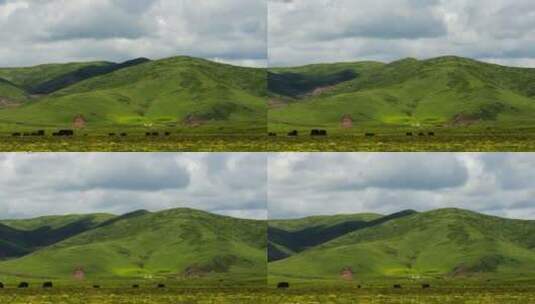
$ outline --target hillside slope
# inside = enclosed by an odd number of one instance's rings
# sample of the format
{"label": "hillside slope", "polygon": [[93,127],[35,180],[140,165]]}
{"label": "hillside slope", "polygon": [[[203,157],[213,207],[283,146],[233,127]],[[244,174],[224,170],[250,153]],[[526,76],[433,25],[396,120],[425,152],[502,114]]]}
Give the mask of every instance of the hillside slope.
{"label": "hillside slope", "polygon": [[[497,129],[515,129],[535,126],[535,119],[531,114],[535,109],[535,69],[505,67],[464,58],[450,56],[425,60],[405,59],[387,64],[353,63],[313,66],[289,69],[276,69],[271,72],[268,82],[272,99],[278,100],[269,112],[270,128],[274,130],[292,127],[308,129],[312,126],[330,128],[334,131],[341,131],[341,118],[350,115],[355,129],[368,128],[438,128],[453,129],[457,127],[473,126],[478,128],[487,127]],[[342,74],[354,76],[329,83],[330,79]],[[288,75],[301,81],[287,82]]]}
{"label": "hillside slope", "polygon": [[25,91],[12,83],[4,79],[0,78],[0,108],[15,107],[26,101],[28,97]]}
{"label": "hillside slope", "polygon": [[384,278],[498,278],[520,279],[524,274],[525,278],[535,278],[535,221],[513,220],[483,215],[468,211],[455,209],[443,209],[421,213],[415,213],[399,217],[365,228],[356,230],[287,258],[270,264],[268,273],[272,276],[300,279],[318,279],[341,280],[341,270],[350,268],[355,279]]}
{"label": "hillside slope", "polygon": [[51,216],[32,219],[14,220],[6,220],[0,221],[0,259],[13,258],[24,256],[42,248],[56,243],[76,235],[92,229],[115,216],[107,214],[90,214],[88,215]]}
{"label": "hillside slope", "polygon": [[0,108],[0,122],[7,128],[59,128],[71,127],[74,118],[81,114],[86,122],[85,129],[134,128],[140,129],[165,128],[194,132],[206,129],[210,132],[232,132],[236,133],[265,132],[266,117],[267,75],[265,70],[239,67],[188,57],[175,57],[154,61],[140,59],[117,65],[109,63],[86,65],[73,69],[65,67],[62,74],[49,72],[50,76],[39,80],[27,79],[10,70],[7,80],[14,82],[19,77],[23,79],[19,82],[26,85],[29,92],[38,92],[42,94],[16,108]]}
{"label": "hillside slope", "polygon": [[266,225],[260,221],[236,219],[188,209],[176,209],[153,213],[140,211],[109,219],[101,223],[96,227],[20,258],[0,262],[0,274],[8,274],[31,278],[42,277],[61,279],[72,279],[76,269],[83,269],[86,279],[108,278],[113,279],[138,279],[146,277],[177,279],[182,278],[194,278],[224,275],[247,280],[266,278]]}
{"label": "hillside slope", "polygon": [[105,67],[114,65],[113,63],[107,62],[84,62],[82,63],[45,64],[36,66],[26,67],[0,68],[0,78],[7,80],[25,90],[29,92],[35,87],[39,86],[39,85],[60,77],[86,68],[95,67]]}
{"label": "hillside slope", "polygon": [[283,220],[270,220],[268,231],[268,261],[273,261],[286,258],[296,253],[338,237],[349,232],[366,227],[372,222],[383,216],[376,214],[356,214],[354,215],[316,216],[299,219]]}

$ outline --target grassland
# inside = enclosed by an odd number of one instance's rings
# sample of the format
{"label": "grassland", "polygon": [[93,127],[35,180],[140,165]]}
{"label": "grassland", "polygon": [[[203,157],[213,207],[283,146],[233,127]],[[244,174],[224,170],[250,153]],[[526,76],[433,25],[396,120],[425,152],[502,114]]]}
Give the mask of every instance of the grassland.
{"label": "grassland", "polygon": [[267,136],[245,135],[230,135],[177,135],[166,137],[162,136],[155,138],[142,135],[130,135],[126,137],[115,136],[111,137],[103,135],[99,136],[76,136],[72,138],[38,137],[27,137],[15,138],[8,136],[0,137],[0,151],[9,152],[82,152],[86,151],[95,152],[236,152],[254,152],[265,151],[268,143]]}
{"label": "grassland", "polygon": [[21,304],[33,303],[37,304],[56,303],[120,304],[124,303],[157,304],[191,304],[196,303],[247,304],[263,303],[268,304],[294,304],[298,303],[317,304],[331,303],[350,304],[374,304],[378,303],[395,304],[456,304],[460,303],[481,304],[525,304],[535,302],[535,290],[528,288],[450,288],[423,290],[414,288],[398,290],[377,288],[373,289],[338,288],[296,289],[283,291],[272,289],[251,289],[245,288],[223,289],[170,289],[160,290],[153,288],[135,290],[127,288],[103,289],[97,290],[87,289],[21,290],[6,289],[0,291],[0,303]]}
{"label": "grassland", "polygon": [[425,283],[442,286],[451,284],[490,285],[532,285],[535,281],[535,222],[500,218],[457,209],[441,209],[421,213],[406,211],[382,217],[348,217],[342,221],[336,216],[330,224],[325,218],[319,225],[314,223],[296,230],[291,226],[278,224],[269,228],[270,257],[269,270],[270,282],[285,281],[296,283],[320,282],[324,284],[343,284],[348,278],[342,276],[343,269],[350,269],[351,276],[348,280],[369,284],[373,282],[412,284]]}
{"label": "grassland", "polygon": [[[535,80],[535,69],[505,67],[452,56],[425,60],[405,59],[390,63],[366,62],[322,64],[299,67],[262,69],[237,67],[189,57],[176,57],[153,61],[142,58],[122,63],[99,62],[56,64],[22,68],[0,68],[0,150],[7,151],[535,151],[535,91],[532,84]],[[60,129],[72,129],[75,116],[84,117],[85,125],[76,131],[74,141],[54,138],[50,135]],[[45,130],[46,138],[12,137],[13,133],[30,133]],[[156,140],[144,138],[146,132],[169,133],[175,137]],[[312,129],[327,130],[327,138],[313,138],[309,136]],[[353,125],[343,127],[341,119],[350,116]],[[118,139],[108,135],[126,133],[128,138]],[[295,138],[286,136],[288,132],[296,130],[300,134]],[[277,133],[278,137],[263,138],[268,133]],[[375,134],[372,138],[365,138],[366,133]]]}
{"label": "grassland", "polygon": [[408,137],[399,133],[395,135],[383,135],[379,133],[372,137],[367,137],[363,135],[332,136],[317,138],[312,138],[308,136],[290,137],[281,136],[269,139],[266,146],[268,151],[275,152],[293,151],[298,152],[346,152],[350,151],[369,152],[506,152],[535,152],[535,134],[524,133],[480,134],[461,134],[457,133],[445,134],[438,133],[433,137],[426,136],[422,137],[417,136]]}
{"label": "grassland", "polygon": [[[535,301],[535,238],[534,222],[493,217],[458,209],[443,209],[420,213],[408,210],[386,216],[373,213],[310,217],[301,219],[261,221],[242,220],[189,209],[175,209],[155,213],[139,211],[119,216],[102,214],[51,216],[32,219],[0,221],[0,251],[5,254],[0,262],[0,281],[5,285],[0,290],[0,303],[263,303],[270,304],[289,303],[472,303],[476,304],[529,303]],[[84,280],[72,278],[72,270],[82,265],[86,271]],[[340,278],[340,268],[352,267],[353,279]],[[291,283],[288,289],[274,288],[283,281]],[[42,283],[51,280],[54,288],[43,289]],[[23,280],[31,285],[25,289],[16,288]],[[273,250],[283,251],[283,255],[273,255]],[[421,284],[430,284],[429,288],[423,289]],[[397,283],[402,288],[392,288]]]}
{"label": "grassland", "polygon": [[[270,220],[268,234],[268,285],[273,288],[280,282],[288,282],[291,288],[281,292],[276,299],[281,303],[470,303],[478,304],[511,303],[535,303],[535,238],[535,222],[500,218],[457,209],[441,209],[420,213],[408,210],[384,216],[377,214],[358,214],[310,217],[301,219]],[[342,276],[343,269],[350,269],[350,276]]]}
{"label": "grassland", "polygon": [[[0,263],[0,282],[12,285],[25,281],[33,285],[48,281],[54,281],[56,285],[65,287],[96,284],[107,286],[118,286],[136,282],[141,285],[164,283],[170,286],[177,285],[186,286],[265,285],[266,271],[266,226],[264,222],[231,218],[189,209],[174,209],[154,213],[139,211],[119,216],[102,214],[52,217],[13,221],[3,221],[0,225],[0,249],[2,256]],[[75,274],[78,269],[83,270],[83,277],[79,278]]]}
{"label": "grassland", "polygon": [[[451,151],[468,144],[468,150],[503,151],[508,149],[533,151],[535,136],[535,118],[532,114],[534,110],[535,92],[532,85],[535,75],[535,69],[505,67],[458,57],[442,57],[425,60],[406,59],[390,63],[370,62],[323,64],[300,67],[271,69],[268,78],[270,101],[268,113],[268,130],[283,136],[275,142],[270,150],[298,150],[375,151],[385,149],[389,151]],[[365,143],[350,142],[343,137],[362,137],[366,133],[374,133],[381,137],[378,146],[372,141]],[[325,129],[333,138],[329,142],[312,140],[308,135],[311,129]],[[406,138],[408,131],[414,134],[435,132],[438,138],[430,140]],[[297,130],[304,137],[297,141],[284,137],[291,130]],[[351,118],[352,126],[342,126],[342,119],[345,115]]]}
{"label": "grassland", "polygon": [[205,135],[238,134],[266,134],[266,70],[232,66],[189,57],[174,57],[155,61],[142,58],[119,64],[103,62],[43,65],[34,67],[0,69],[0,132],[7,134],[18,132],[33,132],[38,129],[51,133],[55,130],[73,128],[74,118],[81,115],[86,122],[82,129],[86,134],[106,134],[110,132],[140,134],[154,131]]}

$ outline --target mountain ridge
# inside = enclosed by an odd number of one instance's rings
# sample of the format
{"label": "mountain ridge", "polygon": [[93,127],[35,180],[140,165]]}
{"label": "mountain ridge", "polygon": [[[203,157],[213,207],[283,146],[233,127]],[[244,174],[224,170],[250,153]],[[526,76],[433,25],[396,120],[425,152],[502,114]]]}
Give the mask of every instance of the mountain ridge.
{"label": "mountain ridge", "polygon": [[154,128],[163,128],[195,133],[227,133],[232,132],[265,134],[265,120],[266,72],[262,69],[235,66],[187,56],[176,56],[157,60],[139,58],[121,63],[99,62],[73,63],[61,65],[44,65],[35,67],[0,69],[0,76],[26,90],[18,93],[10,87],[0,87],[0,97],[18,106],[9,107],[0,103],[0,131],[18,131],[41,129],[73,128],[73,121],[81,117],[84,123],[74,127],[86,130],[108,130],[112,128],[134,129],[138,133]]}
{"label": "mountain ridge", "polygon": [[[351,132],[351,127],[341,127],[341,117],[351,117],[354,127],[405,129],[426,128],[454,129],[460,127],[508,129],[535,127],[535,120],[527,114],[534,110],[535,88],[531,85],[535,79],[535,68],[509,67],[456,56],[443,56],[424,60],[403,59],[384,64],[355,62],[317,65],[289,68],[279,68],[271,70],[268,85],[273,105],[269,111],[271,132],[293,127],[305,130],[311,126],[327,128],[334,133]],[[329,82],[338,75],[352,72],[353,77]]]}
{"label": "mountain ridge", "polygon": [[[269,273],[271,278],[281,279],[346,281],[347,277],[340,275],[345,270],[350,271],[356,280],[369,279],[408,279],[416,277],[427,280],[472,279],[476,280],[491,279],[512,279],[521,275],[527,278],[535,278],[535,236],[535,221],[503,218],[455,208],[448,208],[416,213],[408,212],[377,224],[363,226],[301,251],[292,252],[292,254],[269,263]],[[276,241],[270,237],[269,242]],[[310,238],[316,238],[311,233]]]}
{"label": "mountain ridge", "polygon": [[[90,228],[20,256],[0,260],[0,276],[6,276],[13,281],[17,277],[40,279],[44,277],[68,281],[77,281],[73,274],[80,268],[87,279],[137,280],[148,276],[169,280],[186,280],[218,277],[241,281],[258,281],[265,280],[265,263],[266,231],[267,227],[263,221],[234,218],[186,208],[179,208],[154,212],[136,211],[119,216],[104,218]],[[0,229],[0,240],[6,235]]]}

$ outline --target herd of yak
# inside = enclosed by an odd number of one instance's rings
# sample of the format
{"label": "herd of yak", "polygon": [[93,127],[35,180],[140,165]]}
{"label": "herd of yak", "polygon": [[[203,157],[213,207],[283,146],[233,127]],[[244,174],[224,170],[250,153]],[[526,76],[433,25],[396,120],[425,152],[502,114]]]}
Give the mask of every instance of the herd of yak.
{"label": "herd of yak", "polygon": [[[41,137],[45,136],[45,130],[39,130],[35,132],[28,132],[22,133],[20,132],[12,133],[12,137]],[[74,130],[64,129],[66,130],[60,130],[51,134],[55,137],[73,137],[75,134]],[[314,129],[310,131],[310,137],[325,137],[328,135],[327,130],[319,129]],[[405,136],[416,136],[416,135],[421,137],[426,136],[435,136],[435,132],[429,132],[425,133],[423,132],[415,133],[411,132],[407,132]],[[160,132],[146,132],[144,136],[151,137],[157,137],[161,136]],[[129,134],[122,132],[124,133],[108,133],[108,136],[113,137],[119,136],[122,137],[127,137]],[[295,137],[299,136],[299,130],[294,130],[287,133],[287,137]],[[377,135],[374,133],[365,133],[365,137],[374,137]],[[275,137],[279,135],[273,132],[270,132],[267,134],[271,137]],[[170,132],[166,132],[161,134],[164,136],[168,137],[172,134]]]}
{"label": "herd of yak", "polygon": [[[327,136],[327,130],[319,129],[312,129],[310,132],[310,136],[313,137],[323,137]],[[435,132],[429,132],[425,133],[423,132],[415,133],[411,132],[407,132],[405,136],[415,136],[417,135],[421,137],[426,136],[435,136]],[[295,137],[299,136],[299,132],[298,130],[294,130],[287,133],[287,136],[291,137]],[[377,135],[374,133],[365,133],[366,138],[367,137],[373,137]],[[271,137],[275,137],[279,134],[272,132],[271,131],[268,135]]]}
{"label": "herd of yak", "polygon": [[[27,282],[20,282],[17,286],[17,288],[22,289],[29,288],[30,286],[31,285]],[[49,288],[53,288],[53,282],[47,281],[42,284],[42,288],[49,289]],[[158,288],[166,288],[166,285],[161,283],[160,283],[155,286]],[[132,285],[132,288],[136,288],[134,289],[140,288],[140,285],[139,284],[136,284]],[[99,285],[93,285],[92,287],[96,289],[101,288],[101,286]],[[0,289],[6,288],[4,284],[0,282]]]}
{"label": "herd of yak", "polygon": [[[287,282],[280,282],[277,284],[277,288],[282,289],[286,289],[290,287],[290,284]],[[47,281],[42,284],[42,288],[48,289],[49,288],[53,288],[53,282]],[[27,282],[20,282],[17,287],[22,289],[31,287],[29,286],[31,285]],[[424,289],[431,288],[430,284],[425,283],[420,286]],[[403,285],[399,284],[394,284],[392,287],[395,289],[401,289]],[[165,284],[160,283],[155,286],[158,288],[166,288]],[[136,289],[140,288],[140,284],[135,284],[131,287]],[[0,289],[3,289],[5,287],[3,283],[0,282]],[[102,286],[98,285],[94,285],[91,287],[95,288],[99,288]],[[361,289],[361,285],[357,285],[357,288]]]}
{"label": "herd of yak", "polygon": [[[277,288],[282,289],[286,289],[290,287],[290,284],[287,282],[280,282],[277,284]],[[427,283],[423,283],[425,284],[421,284],[422,289],[427,289],[431,287],[431,285]],[[399,284],[394,284],[392,287],[395,289],[401,289],[403,285]],[[359,289],[363,286],[360,285],[357,285],[358,290]]]}
{"label": "herd of yak", "polygon": [[[45,137],[45,130],[39,130],[35,132],[23,132],[25,133],[18,132],[12,133],[12,137]],[[66,130],[60,130],[57,132],[52,133],[52,136],[57,137],[71,137],[75,136],[74,130],[64,129]],[[124,133],[108,133],[108,136],[113,137],[118,136],[127,138],[128,134],[123,132]],[[144,134],[148,137],[156,137],[160,136],[160,132],[147,132]],[[170,131],[161,134],[167,137],[171,135]]]}

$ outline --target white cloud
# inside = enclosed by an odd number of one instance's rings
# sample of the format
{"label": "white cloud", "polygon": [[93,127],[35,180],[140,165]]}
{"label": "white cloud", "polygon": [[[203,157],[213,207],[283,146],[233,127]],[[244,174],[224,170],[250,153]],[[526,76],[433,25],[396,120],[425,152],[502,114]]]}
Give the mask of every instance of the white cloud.
{"label": "white cloud", "polygon": [[505,153],[491,154],[451,153],[324,153],[300,154],[286,153],[269,155],[269,185],[268,190],[270,218],[298,217],[312,215],[344,213],[374,212],[386,214],[408,209],[422,211],[440,208],[456,207],[505,217],[535,219],[535,203],[533,199],[535,183],[535,174],[532,169],[535,165],[535,154],[509,154]]}
{"label": "white cloud", "polygon": [[474,0],[470,1],[460,0],[311,0],[269,0],[269,57],[270,65],[298,65],[308,63],[342,61],[370,60],[391,61],[406,57],[426,58],[447,55],[458,55],[501,64],[535,67],[535,2],[528,0],[496,0],[492,1]]}
{"label": "white cloud", "polygon": [[0,155],[0,210],[2,218],[27,217],[55,214],[100,212],[123,213],[139,209],[157,210],[181,207],[189,207],[222,214],[256,218],[265,216],[267,200],[266,195],[266,154],[257,153],[128,153],[112,154],[104,153],[43,153],[35,154],[5,153]]}
{"label": "white cloud", "polygon": [[138,1],[110,0],[55,0],[43,1],[21,0],[8,0],[0,4],[0,66],[26,66],[42,63],[97,60],[122,61],[138,57],[160,58],[179,55],[187,55],[218,60],[235,64],[261,66],[266,64],[266,25],[267,3],[263,0],[227,0],[207,1],[185,0],[142,0]]}

